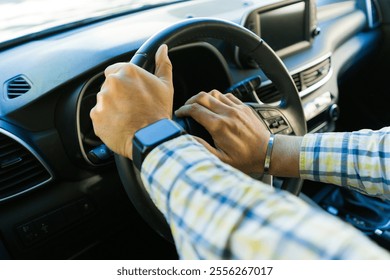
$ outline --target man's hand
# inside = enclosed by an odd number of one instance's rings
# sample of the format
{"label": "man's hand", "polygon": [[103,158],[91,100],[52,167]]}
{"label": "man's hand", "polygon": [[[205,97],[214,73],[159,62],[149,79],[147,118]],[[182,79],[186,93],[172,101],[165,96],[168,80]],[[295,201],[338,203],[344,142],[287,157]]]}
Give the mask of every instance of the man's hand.
{"label": "man's hand", "polygon": [[175,112],[178,117],[183,117],[190,116],[209,131],[214,141],[216,148],[211,146],[202,139],[197,140],[205,145],[208,150],[226,163],[246,173],[256,173],[263,172],[264,160],[270,133],[265,126],[248,106],[244,105],[241,101],[231,94],[224,95],[216,90],[214,90],[209,93],[202,92],[194,96],[187,101],[185,105]]}
{"label": "man's hand", "polygon": [[168,57],[168,50],[166,45],[162,45],[158,50],[156,54],[156,69],[154,75],[139,67],[130,63],[119,63],[108,67],[105,71],[106,79],[97,95],[97,103],[90,113],[95,133],[111,150],[121,155],[132,159],[132,140],[136,131],[150,124],[163,118],[172,118],[173,98],[172,65]]}

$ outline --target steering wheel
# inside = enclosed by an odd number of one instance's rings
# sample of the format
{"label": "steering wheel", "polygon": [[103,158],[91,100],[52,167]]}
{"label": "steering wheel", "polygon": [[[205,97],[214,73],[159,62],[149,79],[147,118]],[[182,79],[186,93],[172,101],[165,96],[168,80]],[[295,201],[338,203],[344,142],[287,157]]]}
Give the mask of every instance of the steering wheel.
{"label": "steering wheel", "polygon": [[[218,19],[200,18],[195,18],[180,22],[169,27],[156,34],[144,43],[130,61],[152,73],[155,66],[155,54],[160,45],[167,44],[170,49],[177,46],[212,38],[224,41],[238,47],[247,56],[251,57],[259,66],[280,92],[282,101],[276,106],[254,103],[249,104],[252,108],[264,122],[272,133],[279,133],[301,135],[306,134],[306,123],[300,98],[296,87],[284,64],[271,48],[259,37],[247,29],[234,23]],[[140,214],[153,229],[168,240],[173,241],[170,228],[161,212],[157,208],[149,196],[142,182],[139,171],[134,167],[131,160],[115,154],[115,159],[120,178],[131,201]],[[282,188],[298,195],[302,184],[299,179],[285,179],[283,183]],[[191,125],[187,122],[187,131],[191,134]]]}

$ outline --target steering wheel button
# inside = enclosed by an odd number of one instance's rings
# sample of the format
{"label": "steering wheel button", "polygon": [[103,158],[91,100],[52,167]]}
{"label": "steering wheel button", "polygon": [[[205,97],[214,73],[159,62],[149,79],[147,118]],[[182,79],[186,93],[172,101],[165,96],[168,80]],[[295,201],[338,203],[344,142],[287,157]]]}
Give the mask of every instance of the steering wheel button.
{"label": "steering wheel button", "polygon": [[280,115],[280,113],[278,111],[274,110],[270,110],[268,111],[270,115],[270,116],[275,117],[281,116]]}
{"label": "steering wheel button", "polygon": [[279,123],[276,121],[275,121],[271,124],[271,128],[279,128]]}
{"label": "steering wheel button", "polygon": [[259,111],[259,113],[260,113],[262,117],[266,119],[271,117],[271,113],[270,115],[269,111]]}

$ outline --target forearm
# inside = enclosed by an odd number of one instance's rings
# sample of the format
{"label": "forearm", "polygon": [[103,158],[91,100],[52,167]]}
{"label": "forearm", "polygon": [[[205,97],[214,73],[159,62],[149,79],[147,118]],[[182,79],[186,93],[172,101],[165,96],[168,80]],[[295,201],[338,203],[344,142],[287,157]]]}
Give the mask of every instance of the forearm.
{"label": "forearm", "polygon": [[349,133],[329,133],[313,135],[306,135],[302,142],[300,161],[300,172],[303,179],[318,181],[335,184],[340,186],[349,187],[369,195],[378,196],[390,199],[390,193],[389,189],[390,181],[390,130],[387,128],[377,131],[366,130]]}
{"label": "forearm", "polygon": [[155,149],[145,160],[142,172],[142,177],[148,191],[158,207],[162,211],[171,227],[180,258],[191,259],[301,259],[334,258],[390,258],[387,254],[378,248],[362,235],[329,215],[314,210],[302,201],[286,192],[275,191],[272,187],[259,182],[223,163],[206,151],[203,147],[185,136],[169,142]]}
{"label": "forearm", "polygon": [[389,188],[390,178],[390,154],[389,150],[390,142],[390,135],[388,129],[384,129],[379,131],[373,131],[367,130],[350,133],[338,133],[308,134],[303,137],[276,135],[271,157],[270,174],[282,177],[300,177],[304,179],[333,184],[345,187],[349,187],[372,196],[379,196],[390,199],[390,192]]}

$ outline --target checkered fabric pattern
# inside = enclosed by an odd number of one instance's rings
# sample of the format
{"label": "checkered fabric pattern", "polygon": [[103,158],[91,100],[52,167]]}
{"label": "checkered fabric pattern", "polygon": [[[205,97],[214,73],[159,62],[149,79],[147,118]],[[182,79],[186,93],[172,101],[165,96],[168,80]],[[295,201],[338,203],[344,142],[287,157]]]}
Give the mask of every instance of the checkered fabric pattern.
{"label": "checkered fabric pattern", "polygon": [[390,199],[390,128],[388,127],[377,131],[367,130],[363,130],[350,133],[341,133],[309,134],[305,136],[301,147],[300,160],[300,172],[303,179],[325,182],[351,188],[372,196],[379,196]]}
{"label": "checkered fabric pattern", "polygon": [[171,228],[177,250],[181,259],[390,259],[390,254],[372,242],[357,230],[323,211],[309,205],[299,198],[258,181],[223,163],[190,136],[185,135],[162,144],[153,150],[144,161],[141,175],[146,188],[154,202],[166,218]]}

